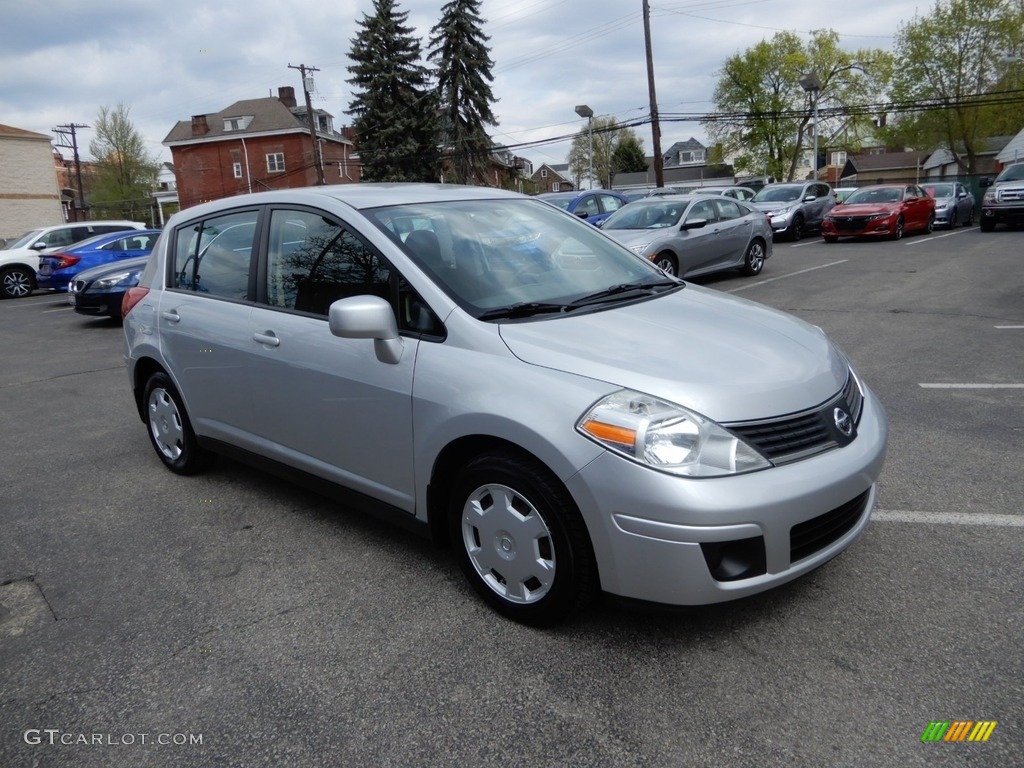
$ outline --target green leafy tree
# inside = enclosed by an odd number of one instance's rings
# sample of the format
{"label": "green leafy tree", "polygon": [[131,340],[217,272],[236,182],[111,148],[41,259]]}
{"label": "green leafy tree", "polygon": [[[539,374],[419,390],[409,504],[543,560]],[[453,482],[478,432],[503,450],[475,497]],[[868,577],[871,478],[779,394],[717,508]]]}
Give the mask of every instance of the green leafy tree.
{"label": "green leafy tree", "polygon": [[[718,113],[703,123],[710,139],[721,144],[726,156],[733,156],[736,171],[793,180],[800,156],[810,145],[811,129],[816,127],[820,138],[843,133],[849,150],[856,150],[858,140],[870,130],[871,115],[866,113],[842,114],[846,107],[876,103],[885,89],[892,72],[892,57],[877,48],[850,52],[840,48],[838,35],[830,30],[816,30],[805,45],[794,33],[783,32],[727,59],[721,71],[713,99]],[[817,93],[808,92],[800,85],[800,77],[811,72],[817,75],[821,87]],[[819,125],[813,126],[813,98],[817,96]]]}
{"label": "green leafy tree", "polygon": [[406,24],[409,12],[398,12],[394,0],[374,0],[372,15],[363,14],[356,36],[351,41],[349,74],[353,92],[348,111],[354,116],[353,127],[356,134],[363,178],[368,181],[438,181],[438,123],[435,91],[431,86],[429,70],[421,64],[421,48],[414,29]]}
{"label": "green leafy tree", "polygon": [[619,143],[631,137],[635,142],[637,138],[632,129],[619,127],[614,117],[592,117],[589,125],[585,127],[574,137],[567,160],[570,172],[577,181],[577,188],[581,179],[586,178],[590,179],[591,159],[592,155],[593,180],[599,187],[610,188],[616,170],[613,156]]}
{"label": "green leafy tree", "polygon": [[494,80],[491,72],[492,64],[487,43],[490,38],[483,33],[480,12],[480,0],[451,0],[443,6],[441,19],[431,30],[428,59],[437,65],[437,87],[442,118],[442,144],[450,156],[451,178],[455,183],[482,184],[487,181],[492,142],[485,127],[497,123],[490,106],[495,102],[490,83]]}
{"label": "green leafy tree", "polygon": [[1017,93],[1006,93],[1022,88],[1022,62],[1005,61],[1007,53],[1021,53],[1024,30],[1024,6],[1013,0],[939,0],[929,15],[902,25],[897,34],[894,48],[899,65],[894,71],[892,97],[896,105],[921,104],[926,108],[896,115],[888,135],[901,143],[922,148],[946,147],[966,173],[975,173],[977,156],[988,136],[1016,132],[1024,122],[1024,106]]}
{"label": "green leafy tree", "polygon": [[627,128],[622,130],[612,154],[612,174],[609,185],[613,185],[615,174],[645,172],[648,168],[648,161],[644,152],[642,142],[632,129]]}
{"label": "green leafy tree", "polygon": [[88,145],[95,162],[96,168],[92,183],[89,202],[92,208],[94,217],[109,217],[151,221],[153,201],[151,194],[155,188],[159,163],[147,150],[143,139],[129,118],[130,107],[122,103],[115,108],[104,106],[100,108],[94,127],[95,135]]}

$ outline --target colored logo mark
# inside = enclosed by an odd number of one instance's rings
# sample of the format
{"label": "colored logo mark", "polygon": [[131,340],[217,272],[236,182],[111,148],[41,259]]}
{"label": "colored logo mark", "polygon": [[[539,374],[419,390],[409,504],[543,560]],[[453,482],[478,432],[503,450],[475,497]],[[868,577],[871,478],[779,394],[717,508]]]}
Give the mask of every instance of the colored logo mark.
{"label": "colored logo mark", "polygon": [[970,741],[975,742],[983,742],[988,740],[997,724],[997,721],[931,721],[924,731],[921,737],[921,742],[935,742],[939,741],[954,742]]}

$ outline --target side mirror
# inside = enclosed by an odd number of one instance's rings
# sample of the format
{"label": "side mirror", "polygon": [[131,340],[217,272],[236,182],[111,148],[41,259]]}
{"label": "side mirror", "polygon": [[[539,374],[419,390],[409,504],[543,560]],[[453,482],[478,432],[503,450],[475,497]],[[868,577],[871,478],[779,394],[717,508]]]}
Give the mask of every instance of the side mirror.
{"label": "side mirror", "polygon": [[31,245],[29,249],[41,251],[48,247],[45,242],[41,241],[37,241],[37,242]]}
{"label": "side mirror", "polygon": [[812,202],[816,200],[817,198],[814,194],[809,194],[803,198],[803,202]]}
{"label": "side mirror", "polygon": [[398,333],[397,323],[390,303],[377,296],[361,295],[337,300],[330,305],[328,314],[329,328],[332,334],[341,338],[358,339],[373,339],[376,357],[382,362],[396,365],[401,358],[404,345]]}
{"label": "side mirror", "polygon": [[574,214],[578,217],[582,219],[587,219],[589,214],[585,211],[580,210],[582,211],[574,211]]}
{"label": "side mirror", "polygon": [[704,228],[708,223],[707,219],[697,219],[687,220],[682,224],[681,229],[685,231],[686,230]]}

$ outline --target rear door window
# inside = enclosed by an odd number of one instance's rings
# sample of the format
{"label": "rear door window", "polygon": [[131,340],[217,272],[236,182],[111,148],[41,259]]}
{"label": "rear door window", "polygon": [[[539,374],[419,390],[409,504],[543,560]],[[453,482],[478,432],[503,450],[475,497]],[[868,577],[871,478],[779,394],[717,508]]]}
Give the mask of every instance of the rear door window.
{"label": "rear door window", "polygon": [[177,229],[173,278],[169,285],[175,288],[236,300],[246,299],[249,292],[249,279],[258,214],[256,210],[231,213],[186,225]]}

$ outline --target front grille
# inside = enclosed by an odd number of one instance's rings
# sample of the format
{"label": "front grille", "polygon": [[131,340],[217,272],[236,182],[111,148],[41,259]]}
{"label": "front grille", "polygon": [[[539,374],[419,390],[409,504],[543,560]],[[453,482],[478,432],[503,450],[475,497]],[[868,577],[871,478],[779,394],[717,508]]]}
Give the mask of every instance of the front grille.
{"label": "front grille", "polygon": [[774,419],[728,424],[724,426],[759,451],[775,465],[793,462],[831,449],[847,443],[852,437],[846,438],[837,431],[834,413],[836,407],[843,408],[851,417],[855,426],[859,421],[863,404],[863,396],[855,377],[850,373],[842,390],[823,404],[807,411]]}
{"label": "front grille", "polygon": [[841,232],[860,231],[864,230],[867,226],[870,219],[864,216],[853,216],[849,217],[834,217],[833,222],[836,230]]}
{"label": "front grille", "polygon": [[1024,187],[1011,187],[998,190],[998,200],[1001,202],[1015,202],[1024,201]]}
{"label": "front grille", "polygon": [[86,281],[82,280],[75,280],[70,288],[73,293],[79,293],[83,291],[86,286]]}
{"label": "front grille", "polygon": [[832,544],[853,529],[864,513],[870,491],[866,491],[854,499],[822,515],[794,526],[790,533],[790,562],[795,563],[814,554]]}

